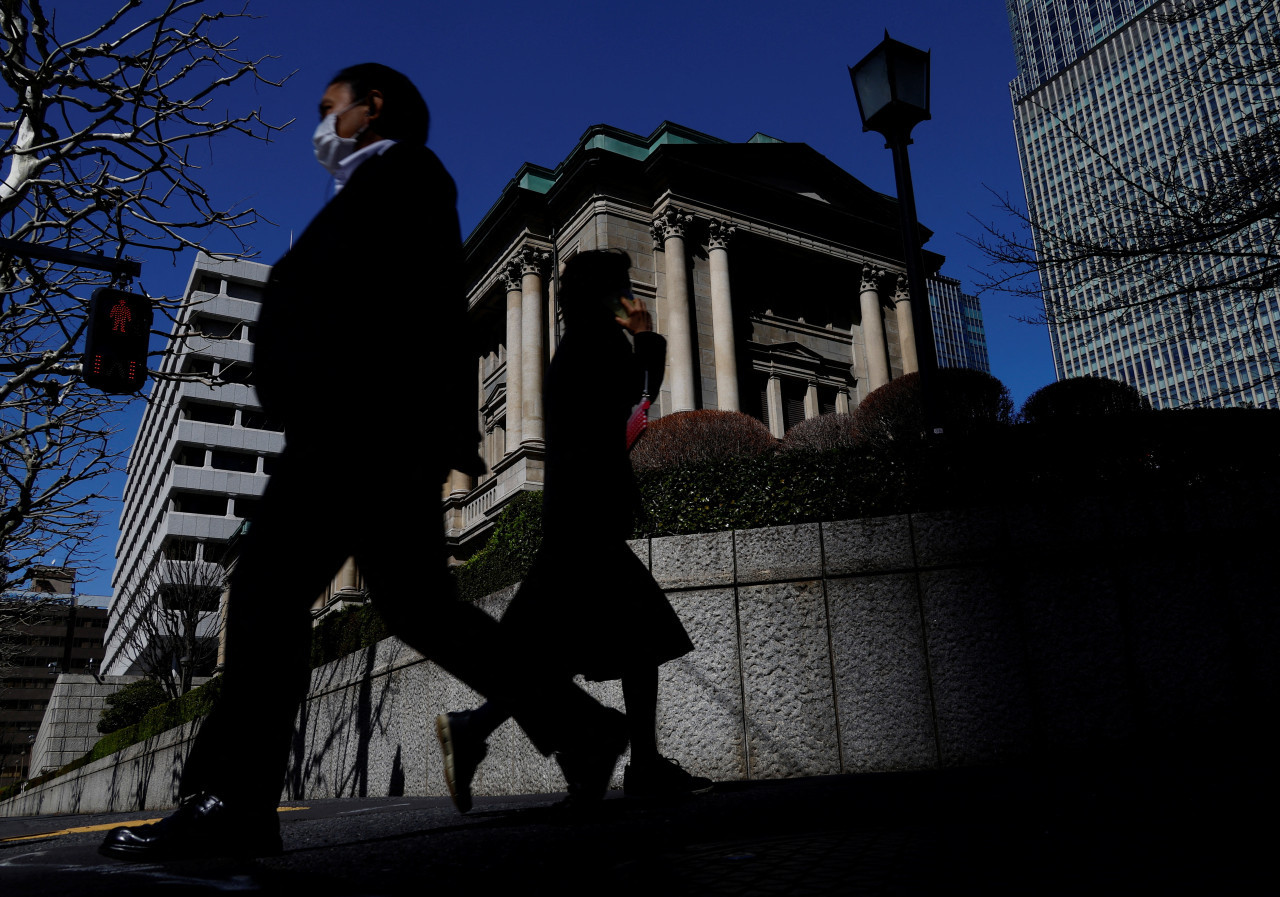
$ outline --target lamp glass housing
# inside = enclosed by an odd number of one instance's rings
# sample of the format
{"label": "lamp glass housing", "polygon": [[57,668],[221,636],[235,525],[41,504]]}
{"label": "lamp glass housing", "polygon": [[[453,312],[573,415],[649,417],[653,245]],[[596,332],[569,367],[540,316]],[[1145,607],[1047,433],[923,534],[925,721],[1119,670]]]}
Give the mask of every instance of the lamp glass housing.
{"label": "lamp glass housing", "polygon": [[917,122],[929,119],[929,83],[930,53],[892,39],[886,34],[885,39],[862,60],[849,69],[865,130],[875,130],[887,136],[905,136]]}

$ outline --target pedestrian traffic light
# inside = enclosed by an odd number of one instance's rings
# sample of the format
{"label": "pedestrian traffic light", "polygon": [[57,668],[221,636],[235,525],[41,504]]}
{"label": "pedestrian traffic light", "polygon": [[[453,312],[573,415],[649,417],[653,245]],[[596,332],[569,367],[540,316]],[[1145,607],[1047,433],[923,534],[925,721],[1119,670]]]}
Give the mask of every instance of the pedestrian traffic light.
{"label": "pedestrian traffic light", "polygon": [[101,286],[91,296],[86,339],[86,349],[82,360],[84,381],[89,386],[107,393],[120,394],[137,392],[146,381],[147,358],[153,311],[149,297]]}

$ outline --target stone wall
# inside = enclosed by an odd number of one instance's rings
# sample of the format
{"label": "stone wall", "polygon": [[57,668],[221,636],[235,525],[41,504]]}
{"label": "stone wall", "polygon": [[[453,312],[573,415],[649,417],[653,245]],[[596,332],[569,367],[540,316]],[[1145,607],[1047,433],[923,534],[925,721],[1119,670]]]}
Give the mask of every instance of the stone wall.
{"label": "stone wall", "polygon": [[[1247,488],[1202,489],[1173,496],[922,514],[642,540],[632,546],[662,584],[696,645],[694,653],[661,667],[659,746],[691,771],[720,780],[916,769],[1025,761],[1071,751],[1103,750],[1139,739],[1152,750],[1173,749],[1187,736],[1274,706],[1279,679],[1274,648],[1280,624],[1270,557],[1280,520],[1280,487],[1272,481]],[[315,671],[284,793],[289,798],[445,793],[432,726],[437,712],[474,706],[477,697],[393,638]],[[0,806],[8,814],[101,810],[168,806],[184,749],[177,737],[151,750],[135,748]],[[478,794],[552,791],[563,787],[554,763],[538,756],[510,722],[497,732],[474,788]],[[587,686],[610,706],[622,706],[616,682]],[[486,598],[485,609],[498,615],[512,592]]]}
{"label": "stone wall", "polygon": [[32,748],[31,767],[33,775],[62,766],[77,759],[93,748],[101,736],[96,729],[107,697],[124,686],[138,680],[141,676],[95,676],[91,674],[63,674],[58,675]]}

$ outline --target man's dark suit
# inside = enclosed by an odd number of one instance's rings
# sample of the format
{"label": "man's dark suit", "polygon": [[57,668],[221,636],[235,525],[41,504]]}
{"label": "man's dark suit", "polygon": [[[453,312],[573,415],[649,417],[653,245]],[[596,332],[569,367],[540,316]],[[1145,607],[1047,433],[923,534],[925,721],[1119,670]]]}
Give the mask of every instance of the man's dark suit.
{"label": "man's dark suit", "polygon": [[590,727],[608,727],[601,707],[566,681],[549,677],[484,612],[455,600],[445,565],[440,498],[444,474],[475,462],[475,361],[468,348],[454,184],[441,164],[427,148],[400,144],[364,161],[273,269],[255,336],[255,384],[267,415],[285,426],[287,445],[246,536],[230,585],[223,698],[202,729],[182,775],[181,794],[207,791],[240,806],[274,806],[280,795],[296,711],[309,685],[310,607],[348,556],[354,556],[379,611],[396,635],[472,687],[517,709],[516,718],[544,754],[589,736]]}

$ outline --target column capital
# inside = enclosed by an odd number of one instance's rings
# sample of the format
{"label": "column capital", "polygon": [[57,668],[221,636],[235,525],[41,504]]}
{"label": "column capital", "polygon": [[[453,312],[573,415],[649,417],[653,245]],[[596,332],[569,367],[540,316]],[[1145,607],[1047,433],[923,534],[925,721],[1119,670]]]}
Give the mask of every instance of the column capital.
{"label": "column capital", "polygon": [[693,216],[672,206],[668,206],[664,211],[658,214],[653,220],[651,231],[654,240],[655,248],[663,248],[666,239],[672,237],[684,237],[685,227],[693,221]]}
{"label": "column capital", "polygon": [[893,300],[895,304],[905,301],[910,301],[911,297],[906,273],[897,273],[894,285]]}
{"label": "column capital", "polygon": [[521,292],[521,265],[519,261],[515,259],[511,259],[500,268],[498,276],[504,287],[507,292]]}
{"label": "column capital", "polygon": [[861,275],[860,292],[874,291],[878,293],[882,290],[882,285],[889,275],[886,269],[874,266],[866,263],[862,268]]}
{"label": "column capital", "polygon": [[708,249],[726,249],[729,242],[736,233],[736,227],[727,221],[713,218],[709,220],[708,231],[709,235],[708,244]]}
{"label": "column capital", "polygon": [[551,253],[543,249],[527,244],[517,250],[512,261],[512,266],[518,269],[520,276],[531,274],[540,274],[545,270],[551,259]]}

